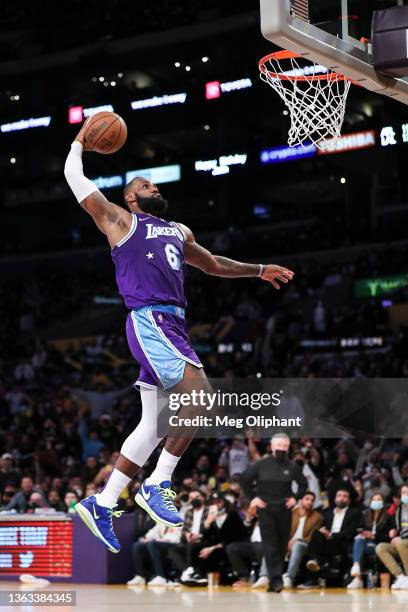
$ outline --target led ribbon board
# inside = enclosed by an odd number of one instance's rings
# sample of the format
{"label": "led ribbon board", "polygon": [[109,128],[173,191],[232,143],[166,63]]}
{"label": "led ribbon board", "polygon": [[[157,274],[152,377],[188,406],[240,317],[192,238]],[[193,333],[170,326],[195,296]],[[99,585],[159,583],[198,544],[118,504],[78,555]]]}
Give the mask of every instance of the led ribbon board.
{"label": "led ribbon board", "polygon": [[17,575],[28,573],[38,576],[72,577],[72,521],[68,518],[56,521],[38,520],[27,521],[9,520],[0,523],[0,575]]}
{"label": "led ribbon board", "polygon": [[43,117],[24,119],[15,122],[3,124],[0,125],[0,129],[3,133],[7,132],[20,131],[33,128],[42,127],[49,127],[51,120],[51,116],[45,116]]}

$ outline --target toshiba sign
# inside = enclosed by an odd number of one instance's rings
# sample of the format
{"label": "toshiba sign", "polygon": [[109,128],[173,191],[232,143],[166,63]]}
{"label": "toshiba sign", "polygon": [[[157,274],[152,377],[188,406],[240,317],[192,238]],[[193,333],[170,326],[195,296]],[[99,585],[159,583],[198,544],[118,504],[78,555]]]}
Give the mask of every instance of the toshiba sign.
{"label": "toshiba sign", "polygon": [[376,132],[372,129],[367,131],[357,132],[345,135],[338,138],[326,140],[319,143],[318,155],[321,155],[346,152],[372,147],[376,145]]}

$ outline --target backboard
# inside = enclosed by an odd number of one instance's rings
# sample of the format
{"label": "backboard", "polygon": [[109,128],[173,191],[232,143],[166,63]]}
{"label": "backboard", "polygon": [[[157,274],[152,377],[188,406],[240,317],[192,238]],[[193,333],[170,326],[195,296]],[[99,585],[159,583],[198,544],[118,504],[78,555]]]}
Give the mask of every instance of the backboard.
{"label": "backboard", "polygon": [[371,36],[371,21],[373,11],[405,4],[403,0],[260,0],[262,33],[265,38],[282,48],[298,53],[305,58],[327,67],[336,72],[343,74],[361,86],[376,93],[388,96],[408,105],[408,79],[397,79],[383,75],[374,70],[371,44],[368,42]]}

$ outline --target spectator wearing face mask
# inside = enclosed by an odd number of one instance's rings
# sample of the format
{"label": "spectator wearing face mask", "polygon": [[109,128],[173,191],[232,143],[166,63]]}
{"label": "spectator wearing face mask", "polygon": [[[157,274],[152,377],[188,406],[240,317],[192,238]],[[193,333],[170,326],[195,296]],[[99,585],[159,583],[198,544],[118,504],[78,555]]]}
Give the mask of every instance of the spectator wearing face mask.
{"label": "spectator wearing face mask", "polygon": [[247,531],[239,514],[225,498],[223,495],[217,493],[212,496],[207,516],[204,522],[202,537],[202,542],[197,543],[192,550],[192,565],[196,571],[192,577],[186,580],[183,580],[183,584],[190,586],[198,586],[208,584],[205,577],[208,572],[220,571],[221,567],[227,560],[226,550],[230,543],[247,539]]}
{"label": "spectator wearing face mask", "polygon": [[45,500],[42,494],[38,492],[32,492],[29,499],[27,506],[26,512],[29,513],[34,513],[37,509],[48,508],[49,504]]}
{"label": "spectator wearing face mask", "polygon": [[386,476],[384,474],[380,474],[372,479],[368,488],[366,489],[364,497],[364,506],[369,507],[371,500],[374,495],[379,494],[384,499],[388,498],[391,494],[391,489],[387,482]]}
{"label": "spectator wearing face mask", "polygon": [[206,498],[204,494],[200,489],[190,491],[188,495],[188,499],[187,503],[189,508],[185,514],[184,522],[181,534],[181,543],[169,550],[169,556],[173,564],[181,574],[181,580],[182,582],[191,578],[196,572],[193,564],[193,560],[195,549],[203,541],[204,524],[207,518],[208,512],[208,508],[206,505]]}
{"label": "spectator wearing face mask", "polygon": [[355,537],[353,547],[353,563],[350,574],[354,579],[348,584],[347,589],[359,589],[363,588],[362,573],[363,568],[375,559],[376,546],[383,542],[389,542],[389,532],[392,526],[392,519],[387,513],[387,509],[384,503],[384,498],[379,492],[371,496],[369,504],[369,508],[364,514],[362,527],[359,530],[359,534]]}
{"label": "spectator wearing face mask", "polygon": [[12,485],[6,484],[6,485],[3,491],[1,498],[0,508],[2,509],[9,504],[16,492],[14,486]]}
{"label": "spectator wearing face mask", "polygon": [[254,562],[261,562],[263,555],[263,551],[259,526],[256,515],[256,507],[248,505],[245,509],[243,522],[248,531],[249,541],[241,541],[229,543],[226,548],[226,552],[231,565],[238,579],[233,585],[233,587],[244,587],[248,586],[250,581],[251,565]]}
{"label": "spectator wearing face mask", "polygon": [[400,492],[401,504],[397,507],[393,516],[392,527],[389,534],[391,541],[390,543],[382,542],[376,548],[376,554],[382,562],[396,579],[391,588],[395,590],[402,590],[408,589],[408,483],[401,486]]}
{"label": "spectator wearing face mask", "polygon": [[251,465],[241,476],[240,482],[245,495],[251,501],[250,505],[258,509],[259,522],[264,553],[268,572],[270,592],[280,592],[283,587],[283,568],[288,545],[291,522],[291,510],[296,504],[297,500],[292,491],[292,482],[295,481],[298,487],[297,498],[302,498],[307,490],[307,482],[300,467],[288,459],[290,440],[286,434],[281,433],[274,435],[271,441],[271,455]]}
{"label": "spectator wearing face mask", "polygon": [[21,490],[16,493],[10,501],[4,508],[6,510],[15,510],[18,512],[22,513],[26,512],[29,506],[30,500],[32,493],[37,492],[41,497],[43,502],[47,505],[42,490],[38,487],[34,485],[32,479],[29,477],[23,477],[21,481]]}
{"label": "spectator wearing face mask", "polygon": [[361,514],[359,510],[351,506],[351,497],[348,488],[342,489],[340,487],[335,496],[335,503],[324,511],[323,515],[324,519],[323,526],[314,532],[306,554],[310,557],[306,565],[307,568],[312,575],[309,578],[300,588],[314,588],[317,584],[317,577],[324,563],[329,563],[334,556],[341,555],[341,565],[346,567],[348,559],[350,545],[353,541],[361,522]]}

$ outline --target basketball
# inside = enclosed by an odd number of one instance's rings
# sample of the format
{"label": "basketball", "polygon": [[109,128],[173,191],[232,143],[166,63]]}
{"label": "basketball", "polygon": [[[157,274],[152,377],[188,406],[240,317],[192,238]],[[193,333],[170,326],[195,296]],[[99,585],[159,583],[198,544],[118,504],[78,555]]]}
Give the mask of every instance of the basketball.
{"label": "basketball", "polygon": [[91,148],[91,150],[102,154],[111,154],[120,150],[126,142],[127,136],[127,127],[123,119],[117,114],[113,112],[99,112],[90,118],[86,124],[84,136],[87,143]]}

